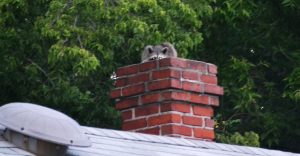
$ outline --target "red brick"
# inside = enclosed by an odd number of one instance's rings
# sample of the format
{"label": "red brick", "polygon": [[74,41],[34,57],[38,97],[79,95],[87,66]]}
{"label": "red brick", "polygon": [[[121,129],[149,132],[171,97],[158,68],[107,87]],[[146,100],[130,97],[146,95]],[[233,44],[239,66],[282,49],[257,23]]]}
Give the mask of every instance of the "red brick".
{"label": "red brick", "polygon": [[148,85],[148,90],[156,90],[160,89],[171,88],[171,79],[162,79],[164,80],[160,80],[149,82]]}
{"label": "red brick", "polygon": [[202,118],[201,117],[187,116],[183,116],[182,119],[184,124],[196,126],[202,126]]}
{"label": "red brick", "polygon": [[144,106],[143,105],[135,109],[135,115],[136,117],[148,115],[158,113],[159,111],[159,106],[156,104],[152,105]]}
{"label": "red brick", "polygon": [[167,58],[159,60],[159,66],[162,67],[168,66],[175,67],[186,68],[186,61],[185,59],[175,58]]}
{"label": "red brick", "polygon": [[175,79],[162,79],[164,80],[159,80],[150,82],[148,85],[148,90],[156,90],[170,88],[176,88],[180,89],[181,88],[181,84],[179,80]]}
{"label": "red brick", "polygon": [[145,91],[145,87],[144,84],[137,84],[139,85],[134,85],[126,87],[122,89],[122,96],[137,95],[135,94],[143,93]]}
{"label": "red brick", "polygon": [[[181,138],[181,135],[177,134],[167,134],[169,135],[164,135],[166,136],[176,138]],[[184,138],[188,138],[190,137],[186,137]]]}
{"label": "red brick", "polygon": [[121,96],[121,89],[115,89],[111,91],[110,94],[110,98],[117,98]]}
{"label": "red brick", "polygon": [[160,115],[151,117],[148,118],[148,126],[152,126],[164,124],[169,123],[180,123],[181,121],[181,115],[177,114],[162,114],[164,115]]}
{"label": "red brick", "polygon": [[159,127],[155,127],[153,128],[145,129],[137,131],[137,132],[142,133],[149,134],[160,135],[160,128]]}
{"label": "red brick", "polygon": [[133,115],[132,117],[132,110],[131,109],[129,110],[123,111],[122,110],[121,115],[123,122],[125,120],[132,119]]}
{"label": "red brick", "polygon": [[205,93],[209,93],[219,95],[223,95],[224,93],[223,87],[217,86],[218,85],[213,85],[205,84],[204,87],[204,91]]}
{"label": "red brick", "polygon": [[171,78],[175,78],[179,79],[180,77],[180,72],[179,70],[171,69],[163,69],[165,70],[153,71],[152,74],[152,79],[158,79]]}
{"label": "red brick", "polygon": [[138,98],[136,97],[132,98],[130,98],[124,99],[116,103],[116,109],[120,110],[132,107],[138,105]]}
{"label": "red brick", "polygon": [[123,130],[132,130],[142,128],[147,126],[147,123],[145,118],[140,119],[127,121],[124,121],[122,127]]}
{"label": "red brick", "polygon": [[208,64],[208,72],[212,74],[217,74],[217,66],[213,64]]}
{"label": "red brick", "polygon": [[197,72],[187,71],[182,71],[182,77],[185,79],[193,80],[197,80],[198,81],[199,80],[199,76]]}
{"label": "red brick", "polygon": [[212,119],[206,118],[205,121],[205,127],[214,128],[214,120]]}
{"label": "red brick", "polygon": [[175,95],[173,96],[175,100],[189,101],[190,97],[190,94],[186,92],[174,92],[173,94]]}
{"label": "red brick", "polygon": [[207,73],[207,64],[203,62],[191,60],[187,60],[186,62],[187,64],[187,68],[190,69],[196,70],[201,72],[203,73]]}
{"label": "red brick", "polygon": [[194,128],[194,135],[196,138],[209,139],[214,139],[215,137],[214,131],[212,130],[205,129],[199,128]]}
{"label": "red brick", "polygon": [[217,77],[216,76],[206,75],[200,75],[200,81],[205,83],[212,84],[217,84],[218,80],[217,82]]}
{"label": "red brick", "polygon": [[191,107],[191,105],[187,103],[183,104],[185,103],[181,103],[171,102],[169,103],[161,103],[160,108],[161,106],[161,112],[174,111],[176,111],[186,113],[190,113]]}
{"label": "red brick", "polygon": [[195,115],[204,116],[212,117],[213,115],[213,108],[210,106],[193,106],[193,112]]}
{"label": "red brick", "polygon": [[173,91],[166,91],[168,92],[163,92],[161,95],[161,100],[173,100],[172,95],[173,97],[172,92]]}
{"label": "red brick", "polygon": [[162,95],[162,100],[176,100],[185,101],[189,101],[190,97],[190,94],[186,92],[180,92],[170,91],[166,91],[168,92],[163,92]]}
{"label": "red brick", "polygon": [[186,136],[191,136],[192,134],[192,128],[186,126],[172,125],[165,125],[161,127],[162,136],[163,135],[172,134],[178,134]]}
{"label": "red brick", "polygon": [[126,86],[127,84],[127,78],[118,78],[116,81],[116,82],[115,86],[118,87]]}
{"label": "red brick", "polygon": [[154,93],[152,94],[146,94],[141,97],[141,103],[144,104],[148,103],[159,102],[160,100],[160,93]]}
{"label": "red brick", "polygon": [[149,73],[143,73],[141,74],[135,75],[131,77],[128,77],[128,84],[137,84],[137,83],[149,81]]}
{"label": "red brick", "polygon": [[191,93],[190,102],[202,104],[210,104],[209,101],[209,97],[205,95],[192,94]]}
{"label": "red brick", "polygon": [[192,91],[200,93],[203,92],[204,89],[203,84],[194,83],[192,82],[184,81],[183,83],[182,81],[182,86],[183,90]]}
{"label": "red brick", "polygon": [[215,96],[210,96],[210,105],[217,106],[219,106],[219,97]]}
{"label": "red brick", "polygon": [[123,76],[126,75],[136,74],[137,73],[139,69],[139,65],[135,64],[136,65],[132,65],[123,67],[117,69],[116,73],[117,77]]}
{"label": "red brick", "polygon": [[157,67],[158,62],[156,61],[151,61],[149,62],[141,63],[139,67],[140,67],[139,70],[140,72],[147,71],[152,69],[156,69]]}

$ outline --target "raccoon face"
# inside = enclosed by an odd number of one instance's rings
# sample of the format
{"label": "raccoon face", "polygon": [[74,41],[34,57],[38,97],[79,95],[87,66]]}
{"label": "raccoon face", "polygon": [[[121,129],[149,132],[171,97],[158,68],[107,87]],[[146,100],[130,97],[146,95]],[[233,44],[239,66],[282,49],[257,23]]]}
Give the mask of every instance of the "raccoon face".
{"label": "raccoon face", "polygon": [[165,43],[153,46],[154,45],[147,45],[142,53],[141,62],[145,62],[153,60],[157,60],[165,58],[173,57],[177,57],[177,52],[173,45],[168,42],[165,42]]}
{"label": "raccoon face", "polygon": [[148,53],[148,60],[155,60],[162,59],[168,57],[167,52],[168,54],[168,47],[162,47],[161,45],[157,45],[159,46],[150,47],[147,49]]}

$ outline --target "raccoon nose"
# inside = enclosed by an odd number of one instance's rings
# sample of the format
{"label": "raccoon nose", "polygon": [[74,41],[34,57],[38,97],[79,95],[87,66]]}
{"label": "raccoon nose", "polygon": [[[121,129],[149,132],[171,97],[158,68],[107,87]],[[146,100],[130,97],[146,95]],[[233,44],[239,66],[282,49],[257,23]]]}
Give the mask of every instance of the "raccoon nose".
{"label": "raccoon nose", "polygon": [[158,57],[158,59],[162,59],[164,57]]}

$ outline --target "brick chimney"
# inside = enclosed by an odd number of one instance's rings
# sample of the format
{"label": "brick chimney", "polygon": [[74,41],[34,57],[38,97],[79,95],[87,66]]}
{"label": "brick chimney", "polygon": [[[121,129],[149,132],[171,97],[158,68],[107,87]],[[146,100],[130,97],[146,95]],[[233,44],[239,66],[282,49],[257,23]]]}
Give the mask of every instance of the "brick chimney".
{"label": "brick chimney", "polygon": [[177,58],[168,58],[139,64],[131,65],[119,68],[116,72],[117,76],[116,87],[110,94],[111,98],[115,99],[116,103],[116,107],[121,113],[123,122],[122,127],[123,130],[160,135],[199,139],[212,140],[215,138],[214,129],[213,112],[213,108],[219,105],[219,96],[223,94],[223,88],[217,85],[217,67],[212,64],[199,61]]}

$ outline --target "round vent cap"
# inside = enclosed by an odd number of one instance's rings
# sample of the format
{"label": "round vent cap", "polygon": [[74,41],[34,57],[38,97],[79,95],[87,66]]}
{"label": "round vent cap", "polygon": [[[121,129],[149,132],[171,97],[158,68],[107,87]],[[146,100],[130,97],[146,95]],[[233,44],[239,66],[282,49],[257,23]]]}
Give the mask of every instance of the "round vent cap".
{"label": "round vent cap", "polygon": [[0,123],[9,129],[10,129],[28,136],[47,141],[54,143],[63,145],[67,145],[87,147],[91,145],[91,143],[87,136],[84,133],[82,128],[76,121],[64,114],[55,110],[45,107],[34,104],[26,103],[10,103],[0,107]]}

